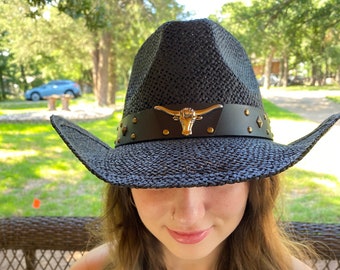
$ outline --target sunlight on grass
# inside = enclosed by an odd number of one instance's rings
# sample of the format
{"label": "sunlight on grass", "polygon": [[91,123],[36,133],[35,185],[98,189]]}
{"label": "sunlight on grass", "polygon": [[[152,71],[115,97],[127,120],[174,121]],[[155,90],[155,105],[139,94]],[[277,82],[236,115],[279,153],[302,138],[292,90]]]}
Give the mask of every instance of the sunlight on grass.
{"label": "sunlight on grass", "polygon": [[34,150],[17,150],[13,151],[0,149],[0,161],[5,163],[16,162],[17,162],[26,158],[38,155],[38,152]]}
{"label": "sunlight on grass", "polygon": [[315,182],[317,185],[322,186],[323,186],[328,189],[335,189],[335,191],[338,187],[337,188],[337,183],[334,181],[330,181],[332,180],[326,179],[312,178],[311,181]]}
{"label": "sunlight on grass", "polygon": [[[44,125],[40,123],[34,123],[28,122],[24,124],[16,123],[1,123],[1,133],[3,134],[5,133],[9,135],[17,135],[21,137],[27,135],[33,135],[39,133],[45,132],[51,129],[50,125]],[[14,139],[18,139],[17,137]]]}
{"label": "sunlight on grass", "polygon": [[1,110],[1,113],[6,115],[7,114],[16,114],[29,113],[33,112],[46,111],[46,108],[42,109],[43,108],[36,108],[30,109],[32,108],[26,108],[28,109],[12,110]]}

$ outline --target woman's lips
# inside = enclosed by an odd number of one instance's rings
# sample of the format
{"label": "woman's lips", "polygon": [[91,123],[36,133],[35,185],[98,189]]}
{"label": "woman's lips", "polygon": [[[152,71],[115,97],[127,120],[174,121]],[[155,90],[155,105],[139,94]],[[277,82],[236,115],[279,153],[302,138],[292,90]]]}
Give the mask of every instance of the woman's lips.
{"label": "woman's lips", "polygon": [[171,230],[172,229],[167,228],[170,235],[178,242],[184,244],[195,244],[200,242],[209,234],[210,230],[210,228],[205,230],[195,231],[183,232]]}

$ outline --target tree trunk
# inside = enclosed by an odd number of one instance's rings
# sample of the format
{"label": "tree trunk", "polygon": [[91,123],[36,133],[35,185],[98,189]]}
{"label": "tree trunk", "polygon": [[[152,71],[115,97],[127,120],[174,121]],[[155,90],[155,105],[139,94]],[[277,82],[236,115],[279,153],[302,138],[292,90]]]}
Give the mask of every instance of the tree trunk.
{"label": "tree trunk", "polygon": [[98,93],[98,75],[99,57],[99,45],[100,44],[96,43],[92,52],[92,59],[93,63],[92,74],[93,88],[93,92],[95,96],[95,97],[97,101]]}
{"label": "tree trunk", "polygon": [[320,66],[314,63],[312,63],[312,78],[311,85],[313,86],[317,85],[316,84],[317,81],[318,85],[322,85],[321,70]]}
{"label": "tree trunk", "polygon": [[3,72],[1,68],[0,69],[0,85],[1,91],[0,100],[4,100],[6,99],[6,95],[4,82],[3,77]]}
{"label": "tree trunk", "polygon": [[99,42],[99,48],[98,53],[99,51],[98,63],[97,82],[96,101],[99,106],[107,106],[108,104],[108,97],[109,75],[109,63],[110,53],[111,37],[110,33],[104,31]]}
{"label": "tree trunk", "polygon": [[288,54],[285,50],[284,52],[283,57],[283,68],[282,85],[283,87],[287,87],[288,83],[288,75],[289,71],[288,60]]}
{"label": "tree trunk", "polygon": [[340,64],[337,69],[335,79],[338,84],[340,84]]}
{"label": "tree trunk", "polygon": [[274,54],[274,49],[271,49],[269,54],[267,58],[266,58],[264,74],[264,85],[263,85],[265,90],[268,90],[270,87],[270,78],[272,67],[272,61]]}
{"label": "tree trunk", "polygon": [[108,101],[109,104],[115,104],[116,100],[116,93],[118,89],[117,77],[117,73],[116,50],[115,48],[112,48],[111,52],[110,63],[110,70],[109,68],[110,73],[109,82]]}
{"label": "tree trunk", "polygon": [[23,84],[24,92],[27,90],[28,90],[28,84],[26,78],[25,69],[23,65],[21,64],[20,66],[21,76]]}

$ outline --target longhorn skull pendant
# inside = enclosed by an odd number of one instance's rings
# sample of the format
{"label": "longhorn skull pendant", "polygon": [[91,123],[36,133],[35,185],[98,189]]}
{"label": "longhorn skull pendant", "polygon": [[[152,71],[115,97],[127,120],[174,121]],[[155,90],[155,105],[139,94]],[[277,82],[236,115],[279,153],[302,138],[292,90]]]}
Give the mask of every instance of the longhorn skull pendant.
{"label": "longhorn skull pendant", "polygon": [[162,106],[155,106],[154,109],[162,111],[172,116],[175,121],[180,121],[182,128],[182,135],[187,136],[191,135],[192,133],[192,128],[196,120],[200,120],[203,119],[203,115],[208,113],[214,110],[219,108],[223,108],[223,105],[219,104],[215,104],[207,108],[199,110],[195,110],[187,107],[180,110],[181,111],[172,110]]}

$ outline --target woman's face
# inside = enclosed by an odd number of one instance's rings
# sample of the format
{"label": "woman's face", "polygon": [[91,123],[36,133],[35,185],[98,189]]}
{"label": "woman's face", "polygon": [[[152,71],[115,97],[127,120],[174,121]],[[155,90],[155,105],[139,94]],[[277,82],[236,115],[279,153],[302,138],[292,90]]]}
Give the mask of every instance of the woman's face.
{"label": "woman's face", "polygon": [[154,189],[132,189],[132,194],[137,210],[142,221],[148,230],[163,244],[165,256],[186,260],[197,260],[217,255],[220,249],[222,243],[234,230],[238,225],[243,216],[245,210],[249,189],[249,183],[228,184],[222,186],[210,187],[180,188]]}

